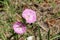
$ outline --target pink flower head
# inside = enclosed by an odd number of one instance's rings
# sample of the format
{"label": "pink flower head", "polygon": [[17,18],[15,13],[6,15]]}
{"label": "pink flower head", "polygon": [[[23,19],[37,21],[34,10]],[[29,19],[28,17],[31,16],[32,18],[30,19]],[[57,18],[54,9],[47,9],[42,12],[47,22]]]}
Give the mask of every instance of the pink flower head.
{"label": "pink flower head", "polygon": [[13,28],[16,33],[21,34],[22,34],[26,32],[26,27],[23,23],[19,22],[15,22],[17,23],[14,23]]}
{"label": "pink flower head", "polygon": [[36,20],[36,12],[33,10],[29,9],[25,9],[22,14],[22,16],[26,21],[28,23],[34,23]]}

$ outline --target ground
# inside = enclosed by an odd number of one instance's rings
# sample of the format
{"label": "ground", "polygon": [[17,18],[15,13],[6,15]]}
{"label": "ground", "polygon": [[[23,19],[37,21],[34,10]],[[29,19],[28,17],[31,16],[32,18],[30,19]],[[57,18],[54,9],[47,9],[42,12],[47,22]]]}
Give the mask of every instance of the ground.
{"label": "ground", "polygon": [[[43,39],[43,40],[58,40],[60,36],[60,0],[0,0],[0,38],[1,40],[25,40],[28,36],[35,36],[35,40],[38,40],[39,37],[41,40]],[[28,8],[34,10],[36,12],[37,20],[34,24],[26,24],[26,25],[28,29],[27,29],[27,32],[24,34],[23,35],[17,34],[14,33],[14,31],[12,27],[14,22],[16,22],[16,21],[21,21],[21,22],[24,22],[24,20],[22,20],[23,19],[21,15],[24,9]],[[32,27],[32,26],[34,26]],[[37,39],[36,39],[37,38]],[[41,38],[42,38],[42,39]]]}

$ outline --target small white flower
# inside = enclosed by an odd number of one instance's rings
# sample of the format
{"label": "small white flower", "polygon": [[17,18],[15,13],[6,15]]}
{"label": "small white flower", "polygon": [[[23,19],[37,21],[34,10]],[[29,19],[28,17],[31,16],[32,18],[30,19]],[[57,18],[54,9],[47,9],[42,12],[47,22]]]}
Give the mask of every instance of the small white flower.
{"label": "small white flower", "polygon": [[31,36],[27,37],[27,40],[33,40],[34,38],[34,36]]}

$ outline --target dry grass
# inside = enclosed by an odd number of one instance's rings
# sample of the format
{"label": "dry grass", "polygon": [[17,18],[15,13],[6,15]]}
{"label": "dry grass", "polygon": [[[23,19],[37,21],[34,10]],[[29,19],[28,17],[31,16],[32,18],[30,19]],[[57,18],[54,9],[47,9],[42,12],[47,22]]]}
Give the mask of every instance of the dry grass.
{"label": "dry grass", "polygon": [[[43,40],[53,40],[54,39],[54,40],[58,40],[59,37],[60,37],[60,34],[57,33],[60,33],[60,0],[4,0],[2,1],[2,0],[0,1],[0,39],[2,39],[2,40],[25,40],[27,37],[32,35],[35,36],[36,39],[39,36],[40,38],[43,38]],[[21,14],[24,9],[29,8],[33,10],[35,10],[37,15],[37,21],[36,21],[37,22],[31,25],[31,24],[27,24],[27,27],[28,29],[27,29],[27,32],[24,35],[15,34],[12,28],[13,23],[17,21],[21,21],[24,22],[23,20],[22,20],[23,18],[21,17]],[[40,27],[40,31],[39,31],[39,27]],[[50,32],[49,32],[49,29],[50,29]],[[57,36],[54,36],[57,35]],[[38,26],[40,26],[38,27]],[[39,33],[41,33],[39,34]],[[56,37],[58,37],[56,38]],[[33,26],[33,27],[32,26]],[[41,35],[40,35],[41,34]],[[47,34],[48,34],[48,35]],[[37,40],[37,39],[36,40]],[[41,40],[42,40],[42,39]]]}

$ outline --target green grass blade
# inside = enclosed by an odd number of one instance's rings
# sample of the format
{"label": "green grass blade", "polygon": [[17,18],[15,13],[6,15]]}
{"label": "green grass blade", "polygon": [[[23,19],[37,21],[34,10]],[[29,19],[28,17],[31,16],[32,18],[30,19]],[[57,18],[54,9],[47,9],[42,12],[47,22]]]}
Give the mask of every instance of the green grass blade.
{"label": "green grass blade", "polygon": [[55,38],[60,38],[60,35],[57,35],[53,37],[49,40],[57,39]]}
{"label": "green grass blade", "polygon": [[50,30],[49,28],[47,39],[48,37],[48,40],[50,40]]}
{"label": "green grass blade", "polygon": [[39,38],[39,40],[42,40],[42,38],[40,30],[40,25],[38,28]]}

